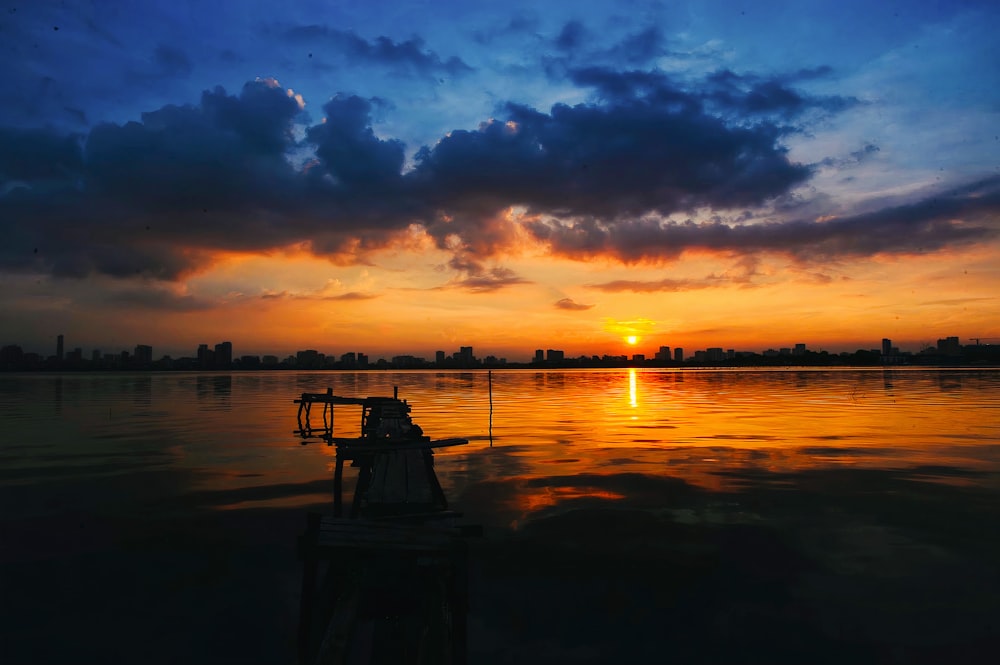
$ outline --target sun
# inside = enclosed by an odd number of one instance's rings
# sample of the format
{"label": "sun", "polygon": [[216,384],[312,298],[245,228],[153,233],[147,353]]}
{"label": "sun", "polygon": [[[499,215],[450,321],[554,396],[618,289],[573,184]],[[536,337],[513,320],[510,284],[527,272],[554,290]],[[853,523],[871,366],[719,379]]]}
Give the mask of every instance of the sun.
{"label": "sun", "polygon": [[637,344],[639,340],[638,336],[632,335],[630,335],[625,338],[625,340],[629,345],[633,345],[633,346]]}

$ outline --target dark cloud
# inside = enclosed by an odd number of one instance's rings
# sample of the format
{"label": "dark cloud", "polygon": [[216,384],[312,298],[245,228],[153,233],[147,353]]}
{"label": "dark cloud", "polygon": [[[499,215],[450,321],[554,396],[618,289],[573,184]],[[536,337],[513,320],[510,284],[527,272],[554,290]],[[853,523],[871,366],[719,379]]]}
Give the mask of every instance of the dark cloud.
{"label": "dark cloud", "polygon": [[[712,113],[710,105],[661,73],[575,70],[573,80],[598,92],[594,101],[542,111],[510,103],[476,130],[456,130],[418,151],[407,169],[403,143],[374,134],[372,114],[383,102],[337,94],[323,108],[325,118],[297,135],[294,124],[306,121],[297,100],[273,81],[253,81],[234,96],[219,88],[203,93],[198,105],[168,106],[143,114],[138,122],[98,125],[86,137],[45,130],[0,130],[0,268],[80,277],[93,274],[170,280],[210,263],[213,250],[260,251],[297,244],[336,261],[359,263],[416,224],[456,257],[449,268],[461,275],[452,285],[483,292],[526,282],[505,268],[486,268],[482,262],[517,248],[526,233],[559,255],[581,258],[602,254],[626,261],[670,259],[689,249],[730,252],[779,252],[803,259],[936,250],[989,237],[995,232],[998,181],[988,181],[927,200],[818,223],[803,213],[796,221],[756,223],[746,216],[681,223],[663,219],[698,209],[737,210],[787,198],[812,175],[809,167],[791,162],[780,140],[783,129],[765,119],[734,123]],[[865,146],[858,159],[878,148]]]}
{"label": "dark cloud", "polygon": [[644,65],[656,58],[667,53],[664,36],[659,28],[652,26],[627,36],[618,44],[613,47],[610,54],[613,60],[622,61],[631,65]]}
{"label": "dark cloud", "polygon": [[799,71],[792,74],[763,77],[751,74],[739,74],[727,69],[717,71],[706,78],[707,87],[704,97],[705,101],[721,109],[749,115],[773,115],[788,118],[800,115],[808,110],[815,109],[833,113],[838,113],[862,103],[857,97],[833,95],[821,96],[808,95],[791,87],[792,82],[829,75],[829,68],[819,68]]}
{"label": "dark cloud", "polygon": [[204,93],[199,106],[170,106],[142,115],[142,122],[97,125],[90,133],[82,150],[78,139],[48,132],[0,132],[0,154],[11,158],[0,169],[3,177],[25,183],[0,199],[0,217],[10,240],[0,250],[4,264],[70,276],[83,276],[94,273],[125,277],[139,275],[169,280],[200,265],[206,258],[198,249],[257,249],[286,244],[290,239],[286,229],[272,222],[300,211],[303,187],[285,157],[292,142],[291,121],[300,112],[297,102],[271,83],[247,83],[239,97],[228,97],[221,88]]}
{"label": "dark cloud", "polygon": [[817,222],[812,220],[732,224],[717,221],[680,223],[649,217],[608,225],[592,220],[539,222],[533,226],[537,237],[547,243],[555,253],[581,259],[596,255],[610,255],[627,262],[673,258],[688,250],[740,253],[777,252],[805,261],[884,254],[911,254],[937,251],[950,246],[967,245],[998,237],[997,212],[1000,208],[1000,178],[995,178],[914,203],[884,208],[876,211]]}
{"label": "dark cloud", "polygon": [[558,309],[573,311],[587,311],[595,306],[591,305],[579,303],[570,298],[562,298],[553,305]]}
{"label": "dark cloud", "polygon": [[777,141],[779,130],[763,122],[752,127],[732,126],[713,116],[656,99],[629,99],[623,95],[613,103],[554,106],[549,113],[509,104],[505,121],[499,120],[482,125],[477,131],[454,131],[431,148],[419,150],[412,180],[423,188],[428,198],[464,212],[494,210],[510,205],[524,205],[533,212],[565,217],[588,215],[607,222],[651,213],[666,214],[701,206],[726,207],[758,204],[805,181],[811,173],[807,167],[791,163]]}
{"label": "dark cloud", "polygon": [[193,65],[190,59],[180,50],[172,46],[161,44],[156,47],[153,53],[153,61],[162,73],[171,76],[184,77],[190,75],[193,70]]}
{"label": "dark cloud", "polygon": [[7,179],[16,179],[39,184],[49,181],[71,181],[81,176],[83,171],[83,163],[81,146],[83,137],[78,135],[58,135],[45,130],[16,129],[0,127],[0,182]]}
{"label": "dark cloud", "polygon": [[209,310],[218,304],[208,298],[201,298],[187,294],[178,294],[166,289],[153,286],[147,286],[143,288],[136,288],[118,291],[110,291],[102,296],[102,303],[110,305],[122,305],[134,310],[150,310],[184,312]]}
{"label": "dark cloud", "polygon": [[850,168],[868,161],[876,156],[880,151],[879,146],[871,143],[866,143],[861,149],[850,152],[846,157],[829,157],[821,160],[820,166],[833,167],[840,169]]}
{"label": "dark cloud", "polygon": [[587,34],[586,29],[580,21],[574,20],[566,23],[555,40],[555,44],[558,49],[562,51],[574,51],[580,48],[584,45]]}
{"label": "dark cloud", "polygon": [[316,146],[316,155],[339,186],[355,192],[361,189],[387,194],[389,189],[398,188],[404,159],[404,146],[400,141],[392,140],[385,141],[376,137],[370,126],[372,105],[370,101],[354,96],[342,96],[338,95],[324,106],[325,122],[309,128],[306,138]]}
{"label": "dark cloud", "polygon": [[343,54],[349,61],[383,65],[425,75],[433,75],[444,73],[455,76],[473,72],[472,68],[455,55],[444,59],[436,53],[427,49],[422,39],[416,37],[403,41],[397,42],[385,36],[380,36],[370,41],[359,36],[353,32],[340,30],[323,25],[302,25],[285,30],[284,36],[291,41],[315,43],[320,46],[328,46]]}

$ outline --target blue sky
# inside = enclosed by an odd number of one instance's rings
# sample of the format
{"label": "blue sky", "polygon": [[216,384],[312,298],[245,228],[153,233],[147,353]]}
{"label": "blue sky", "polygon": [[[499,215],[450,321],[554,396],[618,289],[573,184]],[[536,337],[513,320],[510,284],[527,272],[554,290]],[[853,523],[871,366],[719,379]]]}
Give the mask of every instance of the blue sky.
{"label": "blue sky", "polygon": [[[3,4],[0,44],[9,67],[0,100],[0,220],[9,243],[0,252],[0,274],[8,289],[0,304],[15,315],[0,326],[0,343],[25,343],[71,330],[86,344],[172,343],[235,336],[251,348],[300,344],[256,320],[248,324],[261,334],[218,328],[264,301],[294,319],[331,300],[402,312],[417,290],[427,305],[421,320],[446,322],[447,335],[422,332],[412,352],[465,341],[515,354],[543,333],[580,350],[632,332],[663,343],[757,344],[762,326],[773,336],[790,327],[786,319],[759,320],[747,309],[735,324],[710,317],[701,302],[776,301],[811,324],[794,332],[834,347],[892,334],[917,343],[947,334],[998,335],[996,255],[1000,193],[1000,69],[995,35],[1000,9],[992,2],[550,2],[546,3],[340,2],[43,2]],[[405,346],[391,317],[382,332],[353,321],[331,321],[307,334],[348,344],[379,337],[385,350]],[[850,298],[869,298],[864,307],[821,311],[815,303]],[[917,283],[941,295],[933,300],[911,298]],[[499,321],[497,330],[462,322],[466,319]],[[513,335],[515,319],[528,331]]]}

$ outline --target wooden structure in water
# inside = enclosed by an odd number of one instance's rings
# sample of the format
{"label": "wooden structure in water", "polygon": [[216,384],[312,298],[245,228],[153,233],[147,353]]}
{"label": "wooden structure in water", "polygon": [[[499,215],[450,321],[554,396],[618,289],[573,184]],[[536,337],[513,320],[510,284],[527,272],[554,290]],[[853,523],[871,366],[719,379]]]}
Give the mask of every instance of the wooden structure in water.
{"label": "wooden structure in water", "polygon": [[[410,418],[410,405],[394,396],[357,398],[336,396],[330,391],[300,395],[297,433],[305,443],[316,438],[336,448],[332,515],[310,514],[307,530],[299,539],[299,553],[304,565],[299,630],[300,663],[462,663],[466,662],[467,548],[464,537],[480,532],[478,527],[454,526],[454,518],[461,516],[451,510],[433,468],[433,448],[466,444],[466,439],[430,440]],[[334,406],[361,406],[360,435],[353,437],[334,436]],[[344,466],[346,462],[359,469],[347,517],[344,513]]]}

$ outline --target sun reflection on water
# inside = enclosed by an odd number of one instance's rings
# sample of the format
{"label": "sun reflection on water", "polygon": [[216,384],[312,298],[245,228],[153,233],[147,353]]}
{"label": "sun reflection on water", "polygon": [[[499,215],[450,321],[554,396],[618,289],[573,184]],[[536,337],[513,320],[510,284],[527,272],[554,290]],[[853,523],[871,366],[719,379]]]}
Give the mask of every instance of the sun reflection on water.
{"label": "sun reflection on water", "polygon": [[[629,384],[629,394],[630,406],[634,409],[638,407],[637,392],[637,385],[636,370],[630,367],[628,376]],[[638,415],[633,415],[633,419],[637,419]]]}

